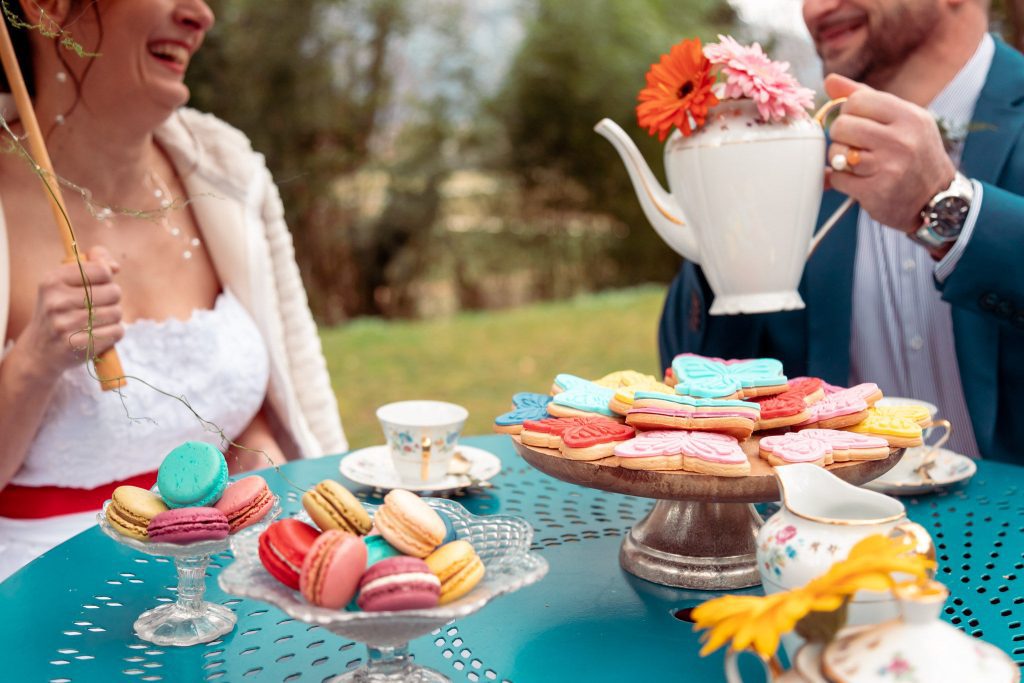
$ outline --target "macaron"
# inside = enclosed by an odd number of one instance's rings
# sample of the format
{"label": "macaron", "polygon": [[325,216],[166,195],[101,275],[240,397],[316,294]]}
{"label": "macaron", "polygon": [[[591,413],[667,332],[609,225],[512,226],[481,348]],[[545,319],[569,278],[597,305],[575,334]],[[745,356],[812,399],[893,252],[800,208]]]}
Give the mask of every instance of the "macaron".
{"label": "macaron", "polygon": [[257,475],[252,475],[236,481],[228,485],[214,507],[224,513],[228,519],[230,527],[230,534],[249,526],[261,520],[273,506],[274,497],[263,478]]}
{"label": "macaron", "polygon": [[312,604],[324,607],[339,609],[345,606],[355,595],[360,579],[365,571],[367,559],[367,547],[359,537],[347,532],[338,530],[326,530],[316,539],[305,558],[300,575],[300,589],[304,597]]}
{"label": "macaron", "polygon": [[164,459],[158,470],[157,483],[160,495],[170,508],[212,506],[221,496],[227,484],[228,478],[228,470],[223,454],[213,446],[204,442],[188,441],[172,450]]}
{"label": "macaron", "polygon": [[437,605],[441,588],[439,579],[432,573],[426,563],[420,558],[399,556],[383,560],[367,570],[360,581],[357,603],[363,611],[388,611],[431,608]]}
{"label": "macaron", "polygon": [[151,520],[159,514],[168,510],[167,506],[159,496],[151,491],[138,487],[125,485],[115,488],[112,494],[110,503],[106,509],[106,517],[112,527],[123,535],[142,540],[148,540],[147,528]]}
{"label": "macaron", "polygon": [[263,565],[272,576],[285,585],[295,590],[300,589],[300,574],[303,563],[313,544],[320,535],[319,530],[297,519],[288,518],[273,522],[261,533],[258,543],[258,555]]}
{"label": "macaron", "polygon": [[371,519],[359,500],[341,484],[333,480],[323,480],[302,496],[302,504],[318,527],[323,530],[342,530],[358,535],[368,534],[372,525]]}
{"label": "macaron", "polygon": [[463,540],[457,540],[441,546],[424,560],[432,572],[436,575],[441,583],[439,604],[446,604],[454,601],[469,593],[482,579],[485,573],[484,565],[471,544]]}
{"label": "macaron", "polygon": [[435,550],[445,538],[447,530],[443,521],[436,511],[416,495],[406,490],[397,489],[390,492],[385,496],[383,505],[377,509],[374,518],[374,524],[387,541],[404,554],[419,558],[425,557]]}
{"label": "macaron", "polygon": [[152,519],[147,529],[150,540],[154,542],[168,542],[182,544],[208,540],[217,540],[226,538],[229,531],[228,521],[223,512],[211,507],[188,507],[168,510],[157,515]]}
{"label": "macaron", "polygon": [[401,552],[395,548],[382,536],[378,534],[375,534],[364,537],[363,539],[368,551],[367,566],[371,566],[381,561],[390,557],[400,556]]}

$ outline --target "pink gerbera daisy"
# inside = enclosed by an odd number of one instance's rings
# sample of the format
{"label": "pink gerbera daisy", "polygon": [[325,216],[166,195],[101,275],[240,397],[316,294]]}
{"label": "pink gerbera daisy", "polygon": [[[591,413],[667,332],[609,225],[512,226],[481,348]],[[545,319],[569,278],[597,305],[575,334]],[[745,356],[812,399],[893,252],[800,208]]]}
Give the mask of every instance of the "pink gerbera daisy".
{"label": "pink gerbera daisy", "polygon": [[764,121],[782,120],[788,117],[800,118],[808,116],[807,111],[813,104],[814,92],[802,86],[789,72],[789,63],[772,61],[764,52],[758,42],[748,47],[741,45],[731,37],[719,35],[720,43],[705,45],[704,53],[712,65],[718,66],[726,77],[724,93],[725,98],[749,98],[755,102]]}

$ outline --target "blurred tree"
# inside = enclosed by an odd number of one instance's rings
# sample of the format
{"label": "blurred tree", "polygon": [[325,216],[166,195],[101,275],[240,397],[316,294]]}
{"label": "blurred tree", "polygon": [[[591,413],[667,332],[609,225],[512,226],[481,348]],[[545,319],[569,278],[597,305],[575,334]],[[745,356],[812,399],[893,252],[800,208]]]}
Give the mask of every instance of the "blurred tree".
{"label": "blurred tree", "polygon": [[993,0],[991,7],[991,15],[994,27],[1001,32],[1008,42],[1019,50],[1024,51],[1024,0]]}
{"label": "blurred tree", "polygon": [[193,106],[214,113],[249,134],[256,149],[264,153],[280,187],[289,223],[295,237],[296,254],[315,315],[325,324],[340,321],[347,311],[363,312],[372,296],[362,284],[361,261],[350,231],[357,221],[336,199],[332,188],[337,178],[366,164],[383,110],[390,104],[394,74],[391,55],[396,41],[410,30],[405,0],[291,0],[287,3],[256,0],[209,0],[218,20],[188,74]]}
{"label": "blurred tree", "polygon": [[502,123],[507,139],[508,162],[528,185],[557,201],[569,200],[551,191],[552,176],[570,178],[590,190],[585,200],[590,209],[611,212],[628,227],[629,235],[616,249],[617,281],[597,284],[624,284],[670,278],[677,268],[680,258],[660,241],[643,216],[622,162],[609,143],[592,131],[601,117],[611,117],[630,133],[657,174],[660,170],[661,144],[637,126],[634,108],[648,67],[683,37],[697,36],[713,40],[719,31],[728,31],[737,19],[725,0],[589,0],[583,4],[557,0],[529,0],[523,4],[528,32],[515,58],[509,76],[492,107],[492,115]]}

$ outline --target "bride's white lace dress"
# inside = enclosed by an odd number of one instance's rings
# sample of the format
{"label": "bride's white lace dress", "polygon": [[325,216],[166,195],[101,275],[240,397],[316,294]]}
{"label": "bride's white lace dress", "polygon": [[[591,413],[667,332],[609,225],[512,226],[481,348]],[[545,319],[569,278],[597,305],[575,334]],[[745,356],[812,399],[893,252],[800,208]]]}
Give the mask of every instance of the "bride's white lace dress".
{"label": "bride's white lace dress", "polygon": [[[221,293],[212,309],[194,311],[189,320],[138,320],[126,325],[126,336],[116,347],[126,374],[135,377],[120,392],[103,392],[83,364],[63,374],[24,464],[11,483],[26,486],[55,486],[88,489],[155,470],[169,451],[186,440],[200,440],[221,446],[220,429],[229,440],[238,436],[262,407],[270,375],[266,346],[250,316],[230,292]],[[40,519],[13,519],[0,516],[0,580],[40,554],[95,523],[95,511]]]}

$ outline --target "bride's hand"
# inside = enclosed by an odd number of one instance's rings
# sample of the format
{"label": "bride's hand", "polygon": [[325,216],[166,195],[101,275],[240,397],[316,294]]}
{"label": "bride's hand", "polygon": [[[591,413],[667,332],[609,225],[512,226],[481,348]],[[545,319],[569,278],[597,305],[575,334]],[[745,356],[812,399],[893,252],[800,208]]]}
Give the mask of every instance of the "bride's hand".
{"label": "bride's hand", "polygon": [[[74,262],[64,264],[47,272],[40,283],[35,310],[19,341],[24,343],[25,350],[35,357],[40,372],[51,372],[57,375],[91,357],[97,356],[110,348],[124,336],[121,305],[121,288],[113,279],[119,268],[107,250],[101,247],[94,247],[88,251],[80,269],[78,264]],[[86,286],[82,274],[88,282],[92,300],[92,348],[89,350],[89,310],[86,303]]]}

